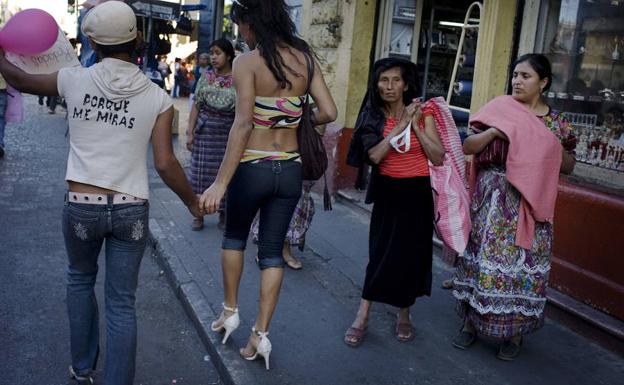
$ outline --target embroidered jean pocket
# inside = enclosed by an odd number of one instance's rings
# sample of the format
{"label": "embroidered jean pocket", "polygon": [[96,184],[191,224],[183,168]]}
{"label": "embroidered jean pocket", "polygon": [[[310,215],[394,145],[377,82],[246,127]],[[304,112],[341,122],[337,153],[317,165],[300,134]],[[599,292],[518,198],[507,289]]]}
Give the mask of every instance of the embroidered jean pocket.
{"label": "embroidered jean pocket", "polygon": [[83,241],[91,241],[97,238],[97,230],[100,218],[99,213],[91,211],[87,209],[82,209],[71,204],[67,204],[64,209],[63,214],[63,231],[65,235]]}
{"label": "embroidered jean pocket", "polygon": [[122,209],[113,211],[113,235],[118,239],[130,242],[144,243],[147,239],[148,233],[149,205],[147,203],[139,205],[131,205]]}

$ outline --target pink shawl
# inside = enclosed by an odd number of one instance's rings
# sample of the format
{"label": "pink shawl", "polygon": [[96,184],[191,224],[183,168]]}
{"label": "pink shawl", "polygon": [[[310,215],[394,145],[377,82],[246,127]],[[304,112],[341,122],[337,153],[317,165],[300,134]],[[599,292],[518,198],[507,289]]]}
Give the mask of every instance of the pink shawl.
{"label": "pink shawl", "polygon": [[[471,125],[475,123],[497,128],[509,138],[509,150],[506,162],[506,179],[521,193],[521,198],[515,244],[525,249],[531,249],[535,230],[535,221],[552,223],[553,219],[558,187],[559,174],[562,161],[562,147],[556,135],[546,128],[541,120],[520,103],[510,96],[499,96],[491,101],[479,110],[470,120]],[[476,180],[475,162],[473,158],[470,180],[472,189]]]}

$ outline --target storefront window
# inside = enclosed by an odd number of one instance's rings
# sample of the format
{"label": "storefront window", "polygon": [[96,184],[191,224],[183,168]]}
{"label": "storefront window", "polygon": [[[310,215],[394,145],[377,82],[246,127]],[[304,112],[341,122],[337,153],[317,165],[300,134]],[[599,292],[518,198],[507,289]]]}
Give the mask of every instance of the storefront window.
{"label": "storefront window", "polygon": [[545,53],[552,62],[554,77],[552,86],[546,97],[551,107],[565,112],[574,127],[578,142],[576,152],[577,165],[574,174],[578,179],[611,189],[624,191],[624,0],[543,0],[535,51]]}
{"label": "storefront window", "polygon": [[[377,41],[377,58],[392,56],[405,58],[417,63],[421,82],[424,86],[423,95],[426,99],[439,96],[446,98],[449,88],[453,89],[453,94],[449,104],[466,109],[470,108],[478,29],[467,29],[455,82],[450,84],[466,12],[474,0],[386,0],[382,2]],[[457,125],[461,132],[467,128],[468,112],[452,110]],[[475,11],[470,20],[470,24],[479,24],[479,13]]]}

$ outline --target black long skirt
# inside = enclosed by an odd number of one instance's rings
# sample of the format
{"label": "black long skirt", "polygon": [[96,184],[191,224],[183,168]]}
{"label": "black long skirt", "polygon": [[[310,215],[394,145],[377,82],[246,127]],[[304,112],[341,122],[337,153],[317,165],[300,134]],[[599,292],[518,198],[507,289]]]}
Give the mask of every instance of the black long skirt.
{"label": "black long skirt", "polygon": [[362,299],[389,304],[401,308],[409,307],[414,304],[416,297],[431,294],[432,272],[433,199],[429,177],[396,178],[380,175],[377,185],[376,196],[371,217],[369,239],[369,258],[363,290]]}

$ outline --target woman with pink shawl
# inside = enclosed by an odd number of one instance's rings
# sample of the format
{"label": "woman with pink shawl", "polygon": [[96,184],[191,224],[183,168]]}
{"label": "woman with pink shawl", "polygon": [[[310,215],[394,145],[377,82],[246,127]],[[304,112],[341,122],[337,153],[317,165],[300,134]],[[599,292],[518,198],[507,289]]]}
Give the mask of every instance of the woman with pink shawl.
{"label": "woman with pink shawl", "polygon": [[464,152],[469,155],[473,154],[471,210],[472,229],[466,252],[458,260],[453,294],[458,301],[458,311],[465,323],[453,342],[454,347],[465,349],[472,346],[478,334],[502,340],[497,357],[503,360],[513,360],[519,354],[523,335],[536,331],[543,325],[546,294],[553,240],[553,216],[560,172],[568,174],[573,171],[575,161],[572,153],[576,142],[563,115],[551,109],[540,97],[551,85],[552,75],[550,63],[544,55],[528,54],[519,58],[513,65],[512,95],[496,97],[471,118],[470,122],[475,133],[466,139],[463,146]]}

